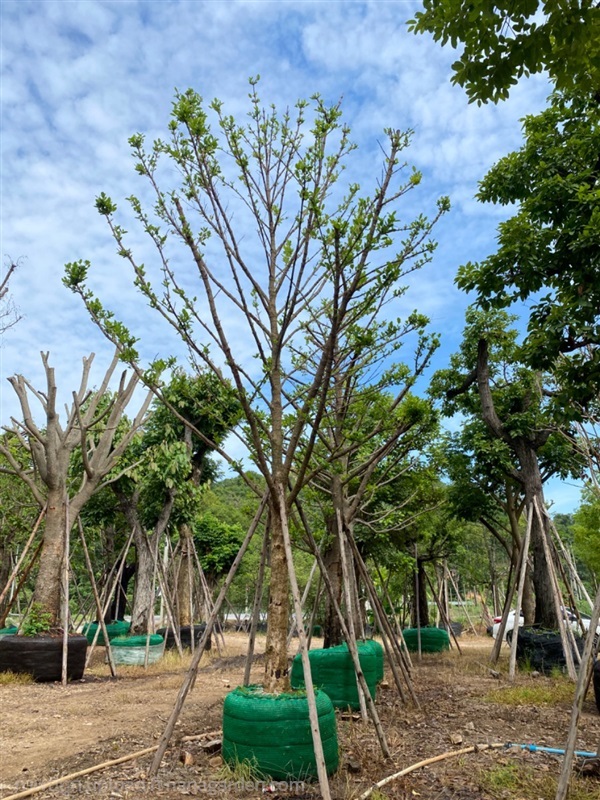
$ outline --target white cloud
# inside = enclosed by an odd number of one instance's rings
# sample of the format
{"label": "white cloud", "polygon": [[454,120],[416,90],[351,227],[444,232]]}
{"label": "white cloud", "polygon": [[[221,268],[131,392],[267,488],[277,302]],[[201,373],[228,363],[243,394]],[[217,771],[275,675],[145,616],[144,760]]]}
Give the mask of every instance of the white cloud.
{"label": "white cloud", "polygon": [[[104,190],[122,207],[134,251],[151,266],[152,250],[128,217],[123,197],[144,192],[143,183],[135,173],[126,138],[136,131],[146,132],[148,141],[165,134],[174,89],[196,88],[207,100],[220,96],[228,114],[243,115],[247,112],[248,77],[261,73],[260,93],[266,102],[286,107],[318,90],[329,103],[343,97],[344,117],[360,147],[347,174],[370,186],[380,170],[383,127],[416,130],[407,159],[424,172],[424,182],[401,210],[408,218],[422,211],[432,212],[436,196],[449,193],[455,206],[452,213],[439,227],[440,244],[433,263],[412,278],[405,308],[417,307],[431,315],[434,328],[445,331],[445,355],[456,347],[466,300],[452,285],[457,265],[493,251],[497,212],[474,203],[477,182],[493,162],[520,142],[519,117],[542,106],[548,88],[541,79],[521,83],[506,104],[479,108],[468,104],[461,88],[450,86],[450,65],[455,55],[422,36],[408,34],[405,23],[419,4],[396,2],[153,2],[4,0],[1,6],[4,59],[0,90],[2,109],[2,253],[28,258],[13,284],[13,294],[26,318],[4,338],[1,359],[0,421],[4,423],[17,410],[5,378],[18,370],[38,382],[42,373],[38,352],[49,349],[66,388],[76,386],[82,356],[96,349],[99,369],[110,357],[110,349],[88,319],[80,303],[61,284],[64,262],[88,257],[94,265],[92,284],[118,313],[144,332],[144,351],[148,357],[177,346],[135,294],[125,263],[115,256],[115,246],[94,207],[94,198]],[[250,343],[241,339],[245,354],[251,351]]]}

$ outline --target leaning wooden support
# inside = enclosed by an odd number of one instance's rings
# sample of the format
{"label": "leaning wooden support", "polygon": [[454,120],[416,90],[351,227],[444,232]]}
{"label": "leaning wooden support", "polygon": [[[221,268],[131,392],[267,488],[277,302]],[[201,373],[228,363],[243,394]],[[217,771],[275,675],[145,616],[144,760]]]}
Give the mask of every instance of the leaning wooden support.
{"label": "leaning wooden support", "polygon": [[436,594],[434,588],[430,579],[426,572],[424,572],[428,584],[432,592],[443,623],[447,628],[450,636],[453,640],[460,655],[462,655],[462,651],[456,635],[451,626],[450,621],[442,604]]}
{"label": "leaning wooden support", "polygon": [[[354,606],[351,594],[350,575],[350,569],[345,541],[345,533],[342,522],[341,513],[338,509],[336,512],[337,520],[337,530],[339,538],[341,560],[346,608],[347,623],[350,636],[353,642],[356,642],[356,632],[354,620]],[[359,704],[362,719],[365,723],[368,719],[367,715],[366,700],[360,683],[357,678],[357,685]]]}
{"label": "leaning wooden support", "polygon": [[111,676],[117,678],[117,674],[111,646],[110,648],[108,633],[104,617],[102,611],[102,606],[96,583],[92,565],[81,520],[78,516],[78,527],[87,571],[95,602],[99,622],[105,642]]}
{"label": "leaning wooden support", "polygon": [[269,495],[265,493],[245,538],[231,566],[228,574],[215,603],[211,615],[206,623],[206,627],[191,662],[177,697],[176,701],[158,745],[157,752],[149,771],[149,775],[153,776],[157,773],[188,693],[193,686],[201,658],[224,599],[237,571],[250,542],[253,537],[262,517]]}
{"label": "leaning wooden support", "polygon": [[534,509],[538,517],[539,523],[542,530],[542,542],[550,576],[553,588],[553,595],[556,613],[558,619],[559,629],[568,674],[572,681],[577,681],[577,676],[573,656],[573,650],[576,649],[573,632],[564,617],[563,610],[564,605],[547,537],[545,532],[541,510],[535,498],[534,499]]}
{"label": "leaning wooden support", "polygon": [[447,759],[472,753],[480,752],[491,749],[499,749],[505,746],[503,743],[493,743],[489,744],[480,744],[444,753],[418,762],[398,772],[383,779],[361,794],[356,800],[367,800],[373,792],[400,778],[417,770],[430,765]]}
{"label": "leaning wooden support", "polygon": [[268,554],[269,534],[268,526],[265,526],[257,581],[255,591],[249,641],[244,674],[243,685],[247,687],[250,683],[250,676],[253,658],[257,630],[260,614],[260,608],[262,604],[264,581],[265,568]]}
{"label": "leaning wooden support", "polygon": [[591,677],[593,666],[593,655],[595,632],[600,620],[600,589],[598,590],[592,610],[589,629],[585,644],[576,688],[569,729],[561,773],[558,784],[555,800],[566,800],[568,791],[580,717],[583,705]]}
{"label": "leaning wooden support", "polygon": [[325,800],[331,800],[331,796],[319,724],[314,685],[312,679],[311,668],[303,622],[303,612],[301,600],[294,564],[286,510],[286,501],[284,489],[280,486],[279,509],[285,554],[290,585],[298,627],[304,676],[314,752],[321,797]]}
{"label": "leaning wooden support", "polygon": [[[530,505],[526,510],[527,522],[525,537],[522,543],[520,558],[520,565],[515,613],[515,618],[510,650],[509,665],[509,679],[514,680],[516,665],[516,651],[519,633],[519,626],[524,588],[527,570],[527,566],[533,518],[533,510]],[[502,624],[498,634],[501,643],[503,638],[507,616],[505,613],[503,620],[504,626]]]}
{"label": "leaning wooden support", "polygon": [[351,640],[342,610],[337,602],[331,581],[318,546],[311,531],[300,501],[296,498],[296,506],[310,547],[318,562],[321,575],[335,611],[339,619],[343,635],[347,643],[357,677],[363,689],[368,711],[374,725],[383,755],[387,758],[391,758],[391,752],[378,714],[363,673],[356,644]]}
{"label": "leaning wooden support", "polygon": [[384,609],[378,596],[374,585],[365,563],[353,537],[349,535],[348,540],[351,546],[353,554],[372,602],[374,613],[379,613],[378,620],[384,645],[388,654],[388,658],[393,675],[401,697],[405,700],[400,679],[395,668],[395,664],[399,666],[413,703],[416,708],[420,707],[419,702],[414,690],[404,654],[398,644]]}
{"label": "leaning wooden support", "polygon": [[4,588],[0,594],[0,607],[4,600],[28,552],[35,537],[46,512],[46,507],[44,506],[39,515],[37,520],[18,560],[13,570],[8,579]]}
{"label": "leaning wooden support", "polygon": [[2,798],[2,800],[21,800],[51,788],[90,774],[105,769],[136,759],[140,758],[157,750],[158,744],[119,758],[104,762],[67,775],[62,776],[45,783]]}
{"label": "leaning wooden support", "polygon": [[71,528],[69,498],[67,493],[65,499],[65,536],[61,580],[61,622],[63,629],[61,683],[66,688],[68,677],[68,644],[70,620],[69,605],[69,580],[70,558],[70,532]]}

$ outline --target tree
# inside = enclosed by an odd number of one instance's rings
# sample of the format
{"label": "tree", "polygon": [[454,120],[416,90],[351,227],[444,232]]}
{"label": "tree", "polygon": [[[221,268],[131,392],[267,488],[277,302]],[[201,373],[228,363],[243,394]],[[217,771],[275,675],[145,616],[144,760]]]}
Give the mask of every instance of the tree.
{"label": "tree", "polygon": [[[54,368],[50,367],[48,353],[42,353],[47,387],[45,392],[37,391],[22,374],[8,378],[20,401],[23,421],[12,419],[13,427],[5,429],[17,438],[29,456],[32,468],[17,459],[5,442],[0,443],[0,452],[6,459],[12,472],[26,483],[39,506],[46,509],[43,542],[33,599],[48,613],[52,626],[58,626],[61,602],[61,575],[66,539],[82,508],[115,465],[141,423],[150,401],[150,393],[142,405],[130,430],[117,444],[114,440],[118,425],[138,383],[138,377],[124,372],[107,408],[101,408],[111,380],[119,363],[119,356],[115,354],[98,390],[88,391],[88,381],[94,355],[84,358],[81,383],[67,412],[66,424],[62,427],[56,405],[57,393]],[[75,486],[69,484],[70,459],[76,448],[80,448],[83,467],[80,479]],[[41,429],[34,419],[30,405],[30,393],[41,403],[46,425]],[[100,423],[103,431],[96,436]]]}
{"label": "tree", "polygon": [[423,0],[424,10],[416,13],[414,19],[409,21],[409,28],[416,33],[428,32],[443,45],[449,42],[455,49],[460,41],[464,46],[463,54],[452,66],[454,73],[452,82],[464,87],[470,99],[478,102],[495,101],[508,97],[510,88],[523,76],[546,71],[558,89],[578,88],[595,94],[600,88],[600,9],[596,0],[480,0]]}
{"label": "tree", "polygon": [[467,311],[467,323],[460,352],[451,358],[451,369],[439,371],[433,389],[445,398],[445,413],[452,414],[461,411],[481,416],[490,434],[489,450],[494,452],[499,468],[520,486],[528,512],[532,514],[531,539],[534,565],[532,578],[536,595],[535,622],[552,629],[558,628],[558,615],[545,545],[549,540],[547,516],[543,513],[544,505],[543,482],[551,474],[561,475],[580,474],[583,466],[569,437],[573,433],[567,428],[560,429],[547,396],[549,376],[531,371],[516,361],[516,330],[507,328],[512,318],[503,312],[485,314],[472,308]]}
{"label": "tree", "polygon": [[482,309],[507,307],[516,301],[529,301],[531,308],[526,336],[521,355],[533,368],[554,371],[560,390],[556,403],[572,415],[582,414],[600,391],[600,286],[597,278],[600,268],[600,107],[598,100],[556,92],[549,108],[538,115],[526,117],[524,121],[525,143],[520,150],[501,159],[481,182],[478,199],[485,203],[518,204],[518,213],[499,225],[499,250],[479,264],[467,264],[459,269],[457,284],[466,291],[476,291]]}
{"label": "tree", "polygon": [[600,581],[600,495],[595,487],[585,487],[583,494],[582,501],[574,516],[574,543],[576,555],[591,572],[597,585]]}
{"label": "tree", "polygon": [[[130,198],[135,215],[155,245],[163,288],[156,292],[146,267],[138,263],[126,245],[124,229],[115,221],[116,204],[103,193],[97,200],[97,209],[109,222],[119,253],[134,269],[135,283],[150,303],[188,344],[193,358],[222,378],[229,374],[241,403],[247,445],[267,486],[271,575],[264,683],[268,692],[287,687],[287,641],[289,591],[286,547],[289,513],[306,480],[316,436],[327,405],[334,344],[339,330],[357,297],[373,298],[386,287],[394,286],[405,261],[425,262],[434,246],[429,238],[433,222],[449,207],[443,198],[432,222],[421,215],[409,223],[399,219],[397,201],[420,182],[417,172],[399,180],[404,166],[400,159],[410,137],[396,130],[387,131],[382,175],[371,196],[361,196],[355,183],[333,190],[353,146],[337,105],[327,106],[317,95],[309,112],[306,101],[297,102],[295,114],[262,108],[253,79],[248,124],[240,124],[224,113],[219,100],[206,108],[200,96],[192,90],[176,94],[167,142],[157,141],[148,153],[141,134],[130,137],[138,173],[146,178],[155,197],[154,214],[145,211],[139,198]],[[66,283],[84,299],[90,312],[109,337],[119,340],[129,357],[135,358],[135,340],[84,286],[90,262],[80,261],[67,265]],[[331,328],[321,350],[312,352],[316,368],[309,376],[295,360],[309,320],[324,301],[334,309]],[[187,290],[186,273],[176,273],[177,246],[183,247],[199,279],[200,297]],[[168,186],[168,176],[158,179],[164,157],[183,181],[178,187]],[[302,460],[297,459],[297,447],[304,437]],[[210,112],[216,117],[216,133],[209,125]]]}

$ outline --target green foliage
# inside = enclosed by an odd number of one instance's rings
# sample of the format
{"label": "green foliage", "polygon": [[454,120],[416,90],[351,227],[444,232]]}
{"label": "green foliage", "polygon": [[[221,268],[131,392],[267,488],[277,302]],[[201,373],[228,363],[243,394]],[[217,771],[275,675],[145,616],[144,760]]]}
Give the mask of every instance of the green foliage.
{"label": "green foliage", "polygon": [[581,560],[590,571],[597,581],[600,579],[600,494],[596,487],[588,487],[583,491],[582,502],[574,516],[573,528],[574,534],[574,545],[577,558]]}
{"label": "green foliage", "polygon": [[27,615],[21,626],[21,633],[26,636],[35,636],[49,632],[52,628],[53,614],[45,610],[41,603],[33,602]]}
{"label": "green foliage", "polygon": [[471,101],[484,102],[505,99],[519,78],[546,70],[557,88],[578,88],[590,93],[597,92],[600,86],[600,10],[593,0],[423,0],[423,7],[408,24],[415,33],[428,32],[443,45],[450,43],[454,49],[461,43],[465,46],[462,55],[452,66],[454,71],[453,82],[464,87]]}
{"label": "green foliage", "polygon": [[600,172],[600,106],[596,99],[574,94],[554,93],[550,107],[540,114],[524,119],[525,142],[521,149],[501,159],[481,182],[478,197],[483,203],[518,204],[517,213],[499,225],[499,250],[479,264],[467,264],[460,268],[456,282],[463,290],[477,292],[479,306],[484,309],[507,307],[515,301],[529,301],[531,309],[527,336],[519,356],[535,369],[553,369],[558,386],[557,406],[574,416],[596,400],[600,383],[600,328],[598,313],[600,306],[600,286],[597,277],[600,267],[600,191],[598,187]]}
{"label": "green foliage", "polygon": [[203,568],[210,580],[214,583],[215,579],[228,571],[238,552],[244,537],[244,531],[237,525],[228,524],[219,520],[209,512],[197,518],[193,526],[193,537]]}

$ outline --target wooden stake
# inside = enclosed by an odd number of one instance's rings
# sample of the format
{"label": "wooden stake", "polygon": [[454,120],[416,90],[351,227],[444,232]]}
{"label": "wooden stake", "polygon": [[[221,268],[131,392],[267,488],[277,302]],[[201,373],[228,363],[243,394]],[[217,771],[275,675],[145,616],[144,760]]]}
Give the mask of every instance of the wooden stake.
{"label": "wooden stake", "polygon": [[386,758],[391,758],[391,754],[383,728],[364,676],[355,642],[351,641],[342,610],[338,603],[333,590],[332,584],[322,557],[307,520],[300,502],[297,497],[296,506],[310,546],[318,562],[321,575],[339,620],[343,635],[347,643],[357,677],[360,681],[362,686],[369,713],[375,727],[382,752]]}
{"label": "wooden stake", "polygon": [[188,693],[194,683],[200,661],[214,624],[226,594],[233,580],[249,544],[261,520],[268,498],[269,493],[265,492],[248,532],[231,566],[225,582],[222,586],[210,616],[206,623],[206,627],[191,662],[172,711],[160,740],[155,757],[149,771],[149,775],[153,776],[157,773]]}
{"label": "wooden stake", "polygon": [[88,548],[86,542],[82,523],[80,517],[78,517],[78,527],[86,565],[96,605],[98,617],[106,647],[110,670],[112,677],[117,677],[117,674],[111,647],[109,645],[109,639],[105,621],[102,611],[102,604],[98,592]]}
{"label": "wooden stake", "polygon": [[16,564],[4,588],[0,594],[0,605],[1,605],[7,594],[20,568],[33,541],[46,512],[46,506],[44,506],[40,513],[32,531]]}
{"label": "wooden stake", "polygon": [[70,531],[69,498],[67,493],[65,496],[65,536],[62,571],[62,614],[61,612],[63,631],[62,661],[61,682],[65,688],[67,684],[68,668],[68,648],[69,626],[69,589]]}
{"label": "wooden stake", "polygon": [[566,800],[572,767],[579,722],[583,705],[591,677],[593,666],[593,655],[595,632],[600,620],[600,589],[596,596],[591,614],[590,627],[586,638],[573,705],[569,730],[563,763],[555,800]]}
{"label": "wooden stake", "polygon": [[319,724],[315,693],[303,622],[303,612],[294,564],[286,510],[286,502],[284,486],[280,486],[279,509],[284,546],[290,584],[297,619],[300,623],[298,627],[304,676],[304,682],[306,690],[314,751],[321,796],[324,800],[331,800],[331,796]]}
{"label": "wooden stake", "polygon": [[265,567],[268,553],[269,535],[268,526],[265,526],[257,581],[255,591],[247,657],[245,667],[243,685],[247,687],[250,683],[250,675],[253,659],[256,635],[260,613],[260,608],[262,603]]}
{"label": "wooden stake", "polygon": [[65,776],[60,777],[38,786],[2,798],[2,800],[22,800],[40,792],[83,776],[142,757],[156,750],[158,746],[156,745],[131,754],[96,765]]}
{"label": "wooden stake", "polygon": [[[533,517],[533,510],[531,506],[526,510],[527,520],[527,524],[525,537],[522,543],[520,558],[520,564],[514,626],[510,650],[509,665],[509,680],[514,680],[516,668],[516,653],[522,602],[527,569],[527,564],[529,551]],[[503,637],[507,619],[507,615],[505,613],[498,635],[501,643]]]}

